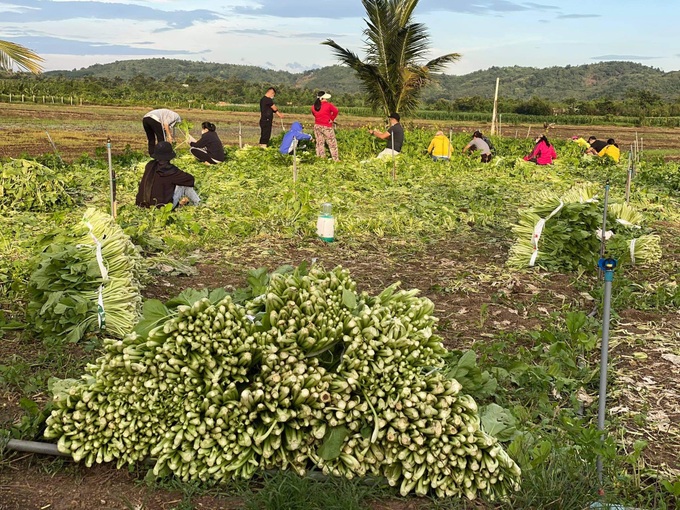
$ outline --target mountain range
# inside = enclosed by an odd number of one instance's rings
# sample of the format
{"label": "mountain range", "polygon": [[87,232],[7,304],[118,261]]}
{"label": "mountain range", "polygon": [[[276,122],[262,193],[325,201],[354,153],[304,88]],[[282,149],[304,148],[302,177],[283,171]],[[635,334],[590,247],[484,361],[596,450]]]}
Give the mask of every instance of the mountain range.
{"label": "mountain range", "polygon": [[[542,68],[522,67],[493,67],[464,75],[438,74],[424,92],[423,99],[433,102],[441,98],[449,100],[464,97],[493,97],[496,79],[500,79],[500,96],[523,101],[537,96],[550,101],[612,99],[623,99],[634,93],[644,92],[668,102],[680,101],[680,71],[665,72],[655,68],[625,61],[609,61],[586,65]],[[159,80],[171,78],[181,81],[224,80],[276,85],[287,87],[328,90],[337,93],[361,93],[361,86],[351,69],[337,65],[320,68],[298,73],[271,70],[254,66],[200,62],[174,59],[155,58],[151,59],[126,60],[105,64],[98,64],[72,71],[49,71],[45,75],[74,79],[91,77],[128,80],[141,74]]]}

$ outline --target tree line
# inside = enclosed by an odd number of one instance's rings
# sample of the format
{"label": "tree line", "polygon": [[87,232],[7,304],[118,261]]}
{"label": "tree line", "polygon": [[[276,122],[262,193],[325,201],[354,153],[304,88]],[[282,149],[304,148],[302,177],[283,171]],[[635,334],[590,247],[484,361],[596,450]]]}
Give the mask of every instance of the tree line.
{"label": "tree line", "polygon": [[[159,79],[144,75],[137,75],[130,79],[86,76],[74,79],[50,75],[33,75],[26,73],[5,73],[0,79],[0,94],[6,102],[10,93],[17,99],[23,94],[26,101],[31,101],[35,95],[39,103],[42,96],[62,96],[82,99],[83,103],[105,105],[130,105],[161,106],[168,104],[191,104],[208,108],[221,104],[257,104],[270,83],[248,81],[238,78],[221,79],[210,77],[200,79],[189,77],[179,80],[171,76]],[[658,95],[642,89],[629,89],[621,100],[605,97],[589,100],[581,100],[568,96],[558,102],[537,96],[524,100],[500,96],[499,101],[499,112],[536,116],[581,115],[590,116],[665,117],[680,116],[680,101],[665,101]],[[483,113],[492,111],[493,97],[472,96],[453,98],[437,97],[426,90],[423,95],[420,108],[431,111]],[[274,84],[278,90],[277,101],[282,105],[306,106],[313,102],[315,89],[283,84]],[[346,107],[369,107],[369,102],[366,94],[359,91],[333,94],[334,103]]]}

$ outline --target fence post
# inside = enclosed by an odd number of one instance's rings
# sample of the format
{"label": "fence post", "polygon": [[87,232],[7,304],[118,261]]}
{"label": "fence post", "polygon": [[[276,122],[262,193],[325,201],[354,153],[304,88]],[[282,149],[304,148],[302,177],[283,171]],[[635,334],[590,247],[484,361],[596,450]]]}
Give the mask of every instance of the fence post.
{"label": "fence post", "polygon": [[13,94],[9,93],[9,103],[13,102],[12,101],[12,95]]}
{"label": "fence post", "polygon": [[24,101],[24,94],[22,94],[21,98],[22,104]]}

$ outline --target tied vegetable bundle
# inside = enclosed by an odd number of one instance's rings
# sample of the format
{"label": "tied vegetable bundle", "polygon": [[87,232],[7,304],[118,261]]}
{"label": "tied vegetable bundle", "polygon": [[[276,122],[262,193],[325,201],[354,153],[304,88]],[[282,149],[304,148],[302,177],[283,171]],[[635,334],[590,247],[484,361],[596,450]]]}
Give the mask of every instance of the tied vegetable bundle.
{"label": "tied vegetable bundle", "polygon": [[[519,222],[512,228],[518,239],[510,250],[508,265],[515,267],[537,266],[550,270],[574,271],[579,269],[596,267],[599,256],[602,221],[602,207],[597,198],[597,186],[589,183],[573,187],[563,195],[549,193],[539,194],[531,207],[520,211]],[[609,230],[605,233],[607,253],[622,262],[643,264],[657,261],[661,254],[659,237],[651,234],[644,228],[642,215],[631,206],[619,203],[613,203],[608,206],[607,223]]]}
{"label": "tied vegetable bundle", "polygon": [[35,211],[39,212],[50,211],[56,208],[72,205],[73,201],[67,192],[66,182],[55,172],[49,168],[37,162],[23,159],[17,159],[0,165],[0,208],[25,211]]}
{"label": "tied vegetable bundle", "polygon": [[106,334],[119,338],[132,331],[139,318],[141,309],[140,278],[143,265],[141,257],[129,238],[109,215],[90,208],[85,212],[82,222],[77,225],[73,235],[56,237],[38,257],[37,266],[29,281],[29,296],[28,315],[36,329],[46,338],[64,338],[70,342],[76,342],[89,333],[105,329]]}
{"label": "tied vegetable bundle", "polygon": [[106,340],[104,356],[87,368],[87,374],[55,398],[55,408],[47,422],[46,437],[58,439],[59,450],[89,464],[116,461],[119,467],[153,457],[155,475],[173,474],[184,480],[210,480],[247,479],[268,469],[291,469],[301,474],[318,467],[325,473],[349,478],[367,475],[383,476],[404,495],[413,492],[440,496],[501,497],[518,487],[520,470],[494,438],[483,432],[477,407],[472,397],[460,394],[460,383],[443,375],[445,347],[434,332],[433,302],[392,285],[376,297],[355,293],[356,284],[341,267],[329,272],[314,266],[308,274],[303,268],[271,275],[263,293],[255,297],[216,291],[197,300],[189,294],[165,305],[151,301],[145,303],[145,316],[134,333],[119,340]]}

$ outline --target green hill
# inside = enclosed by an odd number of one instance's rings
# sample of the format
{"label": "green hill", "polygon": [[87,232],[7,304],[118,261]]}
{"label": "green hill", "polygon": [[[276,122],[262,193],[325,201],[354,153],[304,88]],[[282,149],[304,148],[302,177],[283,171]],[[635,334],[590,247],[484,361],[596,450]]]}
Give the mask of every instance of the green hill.
{"label": "green hill", "polygon": [[[488,98],[493,96],[496,78],[500,78],[500,95],[506,99],[525,100],[536,97],[551,101],[608,99],[619,100],[630,96],[632,91],[643,91],[666,101],[676,101],[680,99],[680,71],[666,72],[636,63],[613,61],[586,65],[543,68],[517,67],[496,67],[460,76],[448,75],[438,75],[434,83],[427,88],[423,98],[427,101],[479,96]],[[84,78],[88,77],[129,80],[136,76],[147,76],[159,80],[170,78],[187,81],[220,80],[236,80],[249,83],[282,85],[287,87],[311,89],[327,89],[337,93],[353,94],[361,91],[360,84],[350,69],[336,65],[299,73],[270,70],[254,66],[189,61],[175,59],[155,58],[149,59],[119,61],[108,64],[99,64],[73,71],[50,71],[45,76],[60,76],[64,78]]]}

